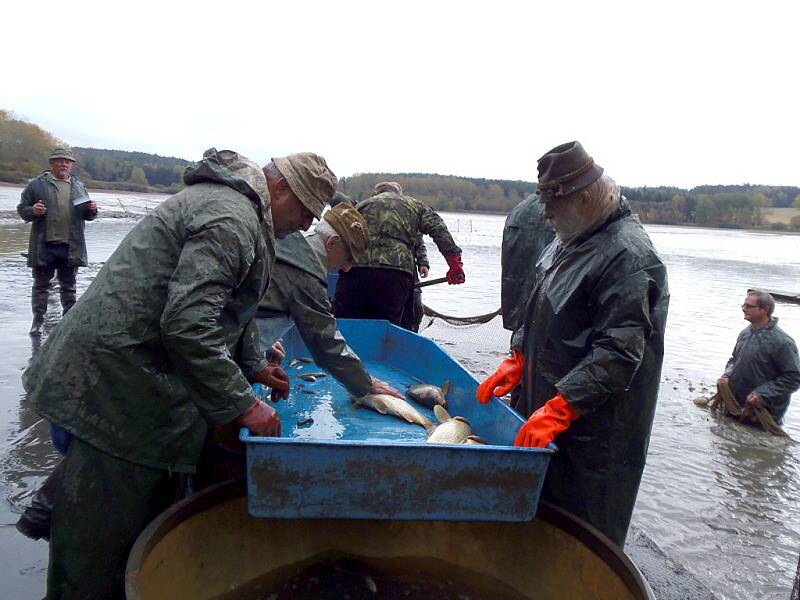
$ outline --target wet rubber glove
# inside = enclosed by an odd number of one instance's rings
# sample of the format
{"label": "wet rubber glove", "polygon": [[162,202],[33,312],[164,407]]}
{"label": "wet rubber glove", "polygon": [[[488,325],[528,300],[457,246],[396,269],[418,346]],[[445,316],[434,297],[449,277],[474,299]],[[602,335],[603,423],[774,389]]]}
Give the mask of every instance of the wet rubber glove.
{"label": "wet rubber glove", "polygon": [[268,365],[255,376],[255,381],[271,388],[271,401],[278,402],[279,400],[288,398],[290,389],[290,384],[288,375],[280,366],[274,365]]}
{"label": "wet rubber glove", "polygon": [[461,255],[457,254],[445,257],[448,265],[450,267],[446,275],[448,284],[452,285],[457,284],[461,284],[465,282],[465,275],[461,258]]}
{"label": "wet rubber glove", "polygon": [[536,447],[543,448],[555,440],[558,435],[567,429],[570,425],[579,415],[573,410],[564,396],[559,393],[534,412],[520,429],[516,437],[514,445],[524,447]]}
{"label": "wet rubber glove", "polygon": [[277,437],[281,436],[281,422],[276,410],[259,399],[251,407],[236,419],[236,424],[241,427],[247,427],[253,434],[258,436]]}
{"label": "wet rubber glove", "polygon": [[483,404],[489,403],[493,395],[499,397],[507,394],[521,382],[523,372],[524,358],[520,351],[514,350],[512,356],[503,360],[495,373],[491,375],[483,382],[478,387],[476,397]]}

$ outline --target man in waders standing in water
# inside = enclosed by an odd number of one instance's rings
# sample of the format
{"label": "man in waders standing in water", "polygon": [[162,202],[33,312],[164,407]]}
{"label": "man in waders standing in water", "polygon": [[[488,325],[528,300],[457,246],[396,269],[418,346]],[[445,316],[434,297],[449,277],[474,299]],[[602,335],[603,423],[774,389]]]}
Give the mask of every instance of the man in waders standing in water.
{"label": "man in waders standing in water", "polygon": [[791,396],[800,386],[800,361],[797,347],[793,339],[778,326],[778,319],[772,316],[775,305],[774,298],[768,293],[757,289],[748,293],[741,308],[745,319],[751,324],[739,333],[731,358],[728,360],[724,373],[717,381],[717,394],[711,398],[698,398],[694,403],[700,406],[723,406],[729,414],[751,424],[760,424],[768,431],[776,435],[786,435],[779,426],[788,407]]}
{"label": "man in waders standing in water", "polygon": [[47,308],[50,283],[56,273],[58,278],[62,313],[66,313],[76,303],[76,276],[78,267],[87,266],[87,254],[84,231],[84,222],[94,220],[97,215],[97,204],[90,199],[82,182],[72,175],[75,159],[71,150],[63,146],[56,146],[49,159],[50,169],[29,182],[22,193],[17,212],[27,222],[32,222],[27,262],[33,272],[32,305],[33,319],[29,334],[33,336],[40,336]]}

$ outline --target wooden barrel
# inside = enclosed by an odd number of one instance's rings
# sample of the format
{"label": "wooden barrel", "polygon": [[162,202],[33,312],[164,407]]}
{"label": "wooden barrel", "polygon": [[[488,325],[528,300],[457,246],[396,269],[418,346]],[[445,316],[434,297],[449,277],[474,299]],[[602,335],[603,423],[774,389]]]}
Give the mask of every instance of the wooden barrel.
{"label": "wooden barrel", "polygon": [[240,480],[215,485],[171,507],[146,528],[136,542],[127,565],[126,593],[129,600],[188,599],[247,597],[241,590],[253,589],[253,581],[268,586],[271,580],[281,582],[321,557],[346,556],[368,562],[417,557],[499,581],[523,595],[536,600],[586,599],[601,600],[654,600],[653,593],[637,569],[621,551],[593,528],[563,511],[541,502],[535,521],[520,523],[446,521],[337,520],[315,519],[258,519],[248,515],[245,482]]}

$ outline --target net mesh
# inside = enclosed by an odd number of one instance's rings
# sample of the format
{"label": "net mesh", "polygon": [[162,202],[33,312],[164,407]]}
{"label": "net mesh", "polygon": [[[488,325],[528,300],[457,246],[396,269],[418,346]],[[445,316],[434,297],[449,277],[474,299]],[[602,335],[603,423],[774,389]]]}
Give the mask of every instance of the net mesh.
{"label": "net mesh", "polygon": [[499,310],[492,313],[470,317],[459,317],[441,314],[425,306],[425,312],[419,330],[419,334],[434,340],[480,380],[494,371],[501,360],[508,354],[511,333],[503,328]]}

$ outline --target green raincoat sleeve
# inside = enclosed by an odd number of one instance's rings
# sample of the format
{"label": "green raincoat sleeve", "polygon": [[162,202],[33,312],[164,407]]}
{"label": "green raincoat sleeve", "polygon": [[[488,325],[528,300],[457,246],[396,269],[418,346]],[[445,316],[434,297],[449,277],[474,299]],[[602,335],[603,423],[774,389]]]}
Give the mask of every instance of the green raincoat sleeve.
{"label": "green raincoat sleeve", "polygon": [[233,360],[226,344],[224,332],[219,322],[222,310],[232,297],[233,292],[246,277],[254,258],[255,241],[252,230],[242,227],[237,219],[228,217],[223,213],[197,223],[184,245],[168,286],[167,301],[160,319],[161,341],[171,361],[179,372],[183,373],[186,386],[192,393],[192,400],[207,423],[212,426],[230,422],[246,411],[256,400],[249,383],[239,367]]}
{"label": "green raincoat sleeve", "polygon": [[[623,278],[609,277],[600,279],[595,304],[588,308],[592,314],[593,338],[589,352],[567,375],[557,382],[556,386],[580,413],[590,413],[616,395],[622,394],[628,388],[642,361],[646,340],[652,331],[650,297],[650,291],[659,288],[648,270],[639,270]],[[614,272],[615,268],[612,264],[607,271]]]}
{"label": "green raincoat sleeve", "polygon": [[239,341],[238,347],[234,354],[237,363],[250,383],[255,382],[255,378],[268,364],[260,345],[260,335],[255,320],[251,320],[246,327]]}
{"label": "green raincoat sleeve", "polygon": [[359,358],[348,345],[338,330],[336,320],[331,313],[331,307],[325,286],[319,279],[307,273],[294,270],[299,280],[294,283],[293,292],[288,298],[288,306],[291,317],[297,326],[302,338],[317,364],[328,372],[347,389],[350,394],[358,397],[369,393],[371,386],[371,378]]}

